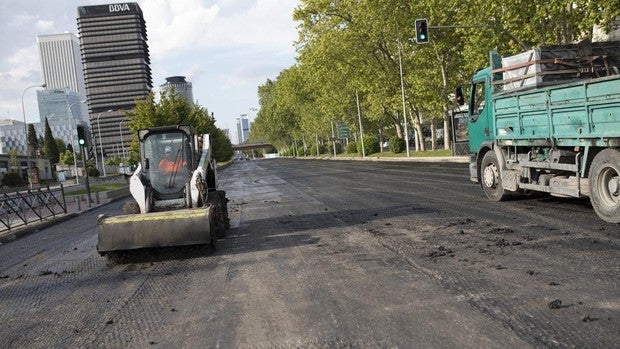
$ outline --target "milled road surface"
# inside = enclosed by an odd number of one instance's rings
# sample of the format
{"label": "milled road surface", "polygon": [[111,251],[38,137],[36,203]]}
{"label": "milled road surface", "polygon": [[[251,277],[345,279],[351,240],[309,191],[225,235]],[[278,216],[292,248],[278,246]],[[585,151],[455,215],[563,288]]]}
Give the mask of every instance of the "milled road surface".
{"label": "milled road surface", "polygon": [[239,162],[219,172],[221,188],[227,191],[232,228],[214,251],[206,247],[171,248],[139,251],[110,262],[95,252],[97,214],[120,214],[122,202],[110,204],[53,227],[0,246],[0,343],[7,348],[92,347],[192,347],[243,347],[262,348],[285,347],[516,348],[537,347],[612,348],[620,344],[620,295],[618,286],[620,266],[620,226],[599,221],[587,201],[537,197],[498,203],[487,201],[479,187],[469,182],[466,164],[438,164],[273,160]]}

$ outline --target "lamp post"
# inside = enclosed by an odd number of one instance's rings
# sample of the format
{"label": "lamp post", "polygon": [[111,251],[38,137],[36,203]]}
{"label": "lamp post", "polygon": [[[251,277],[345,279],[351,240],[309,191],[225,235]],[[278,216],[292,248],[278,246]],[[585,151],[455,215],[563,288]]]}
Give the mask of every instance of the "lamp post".
{"label": "lamp post", "polygon": [[77,145],[77,140],[76,140],[74,131],[76,131],[76,122],[71,111],[71,107],[76,104],[81,103],[85,103],[86,101],[87,100],[82,100],[80,101],[69,104],[67,109],[68,111],[68,115],[71,119],[71,123],[72,127],[71,130],[73,161],[74,159],[74,169],[76,177],[76,184],[79,184],[79,176],[77,168],[76,145],[79,147],[79,145]]}
{"label": "lamp post", "polygon": [[101,151],[101,161],[103,172],[103,176],[106,177],[105,161],[101,135],[100,129],[99,118],[103,113],[109,113],[114,111],[110,109],[105,112],[102,112],[97,115],[97,123],[99,142],[99,148]]}
{"label": "lamp post", "polygon": [[28,134],[26,118],[25,114],[24,97],[25,93],[28,89],[36,87],[40,87],[45,88],[47,84],[43,83],[42,84],[32,85],[27,87],[23,90],[21,98],[22,107],[22,111],[24,123],[25,135],[27,159],[27,163],[26,170],[30,187],[32,190],[32,182],[30,174],[30,151],[29,147]]}
{"label": "lamp post", "polygon": [[126,156],[125,148],[123,138],[122,128],[121,126],[123,122],[128,121],[126,120],[121,120],[119,124],[119,130],[121,142],[122,152],[123,159],[123,163],[124,163]]}

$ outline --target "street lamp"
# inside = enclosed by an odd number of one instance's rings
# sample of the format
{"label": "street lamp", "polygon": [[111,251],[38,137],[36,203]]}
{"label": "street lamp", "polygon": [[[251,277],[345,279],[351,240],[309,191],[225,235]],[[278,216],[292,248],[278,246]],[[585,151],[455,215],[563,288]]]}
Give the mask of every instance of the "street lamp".
{"label": "street lamp", "polygon": [[30,152],[28,138],[28,134],[26,118],[25,114],[24,97],[25,93],[28,89],[36,87],[40,87],[45,88],[47,84],[44,83],[40,84],[29,86],[22,92],[21,100],[22,106],[22,111],[24,123],[25,135],[27,159],[27,166],[26,170],[31,190],[32,188],[32,182],[30,174]]}
{"label": "street lamp", "polygon": [[123,122],[128,121],[126,120],[121,120],[119,124],[119,130],[121,141],[122,152],[123,160],[123,164],[125,161],[126,155],[124,143],[123,138],[122,128],[121,126]]}
{"label": "street lamp", "polygon": [[76,128],[76,122],[71,111],[71,107],[76,104],[81,103],[85,103],[86,101],[87,100],[82,100],[80,101],[69,104],[67,109],[68,111],[68,115],[70,118],[72,122],[71,136],[72,140],[72,149],[74,164],[74,169],[76,177],[76,184],[79,184],[79,176],[77,168],[76,145],[79,147],[75,138],[75,134],[74,132]]}
{"label": "street lamp", "polygon": [[103,113],[109,113],[113,111],[114,110],[110,109],[105,112],[102,112],[97,115],[97,122],[99,141],[99,148],[101,151],[101,160],[103,172],[103,176],[106,177],[105,161],[101,135],[100,129],[99,118]]}

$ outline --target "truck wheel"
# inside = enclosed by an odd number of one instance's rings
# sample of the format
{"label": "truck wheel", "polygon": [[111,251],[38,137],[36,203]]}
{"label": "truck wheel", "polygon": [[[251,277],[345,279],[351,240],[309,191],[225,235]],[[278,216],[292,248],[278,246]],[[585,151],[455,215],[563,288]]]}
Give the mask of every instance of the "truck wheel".
{"label": "truck wheel", "polygon": [[598,216],[604,221],[612,223],[620,223],[620,151],[613,149],[605,149],[596,155],[590,167],[589,175],[590,195],[590,200],[593,207]]}
{"label": "truck wheel", "polygon": [[497,201],[501,201],[507,196],[501,182],[500,167],[495,153],[491,150],[491,151],[486,152],[482,160],[481,167],[481,185],[486,195],[490,200]]}

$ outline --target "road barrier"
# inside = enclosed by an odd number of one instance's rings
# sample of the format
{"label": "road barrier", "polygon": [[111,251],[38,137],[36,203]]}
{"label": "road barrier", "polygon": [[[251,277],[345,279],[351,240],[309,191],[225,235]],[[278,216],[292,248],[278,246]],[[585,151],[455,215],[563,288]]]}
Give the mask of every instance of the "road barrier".
{"label": "road barrier", "polygon": [[4,231],[27,225],[33,222],[41,221],[47,218],[67,213],[67,207],[64,193],[64,189],[61,184],[60,187],[51,189],[49,186],[45,188],[39,188],[34,190],[18,191],[11,193],[0,193],[0,231]]}

